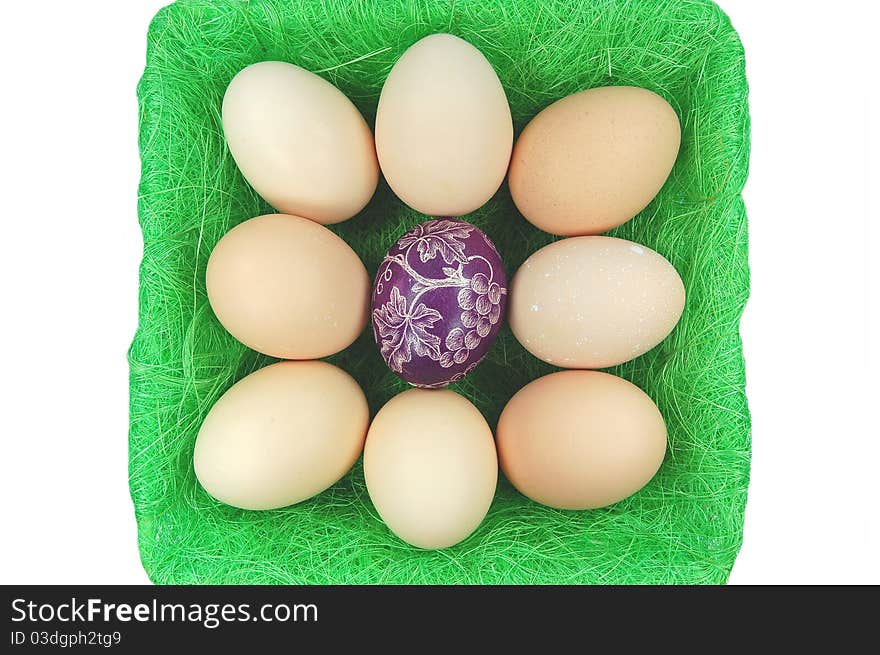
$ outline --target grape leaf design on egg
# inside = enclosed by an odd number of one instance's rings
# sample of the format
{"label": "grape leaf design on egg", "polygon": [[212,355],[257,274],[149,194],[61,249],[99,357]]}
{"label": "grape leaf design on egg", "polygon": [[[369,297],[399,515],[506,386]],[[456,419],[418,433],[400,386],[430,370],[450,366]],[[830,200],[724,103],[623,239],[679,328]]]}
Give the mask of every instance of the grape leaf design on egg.
{"label": "grape leaf design on egg", "polygon": [[405,250],[415,244],[421,262],[425,263],[435,258],[438,253],[447,264],[466,263],[468,259],[464,251],[465,245],[461,240],[469,237],[473,228],[460,222],[442,219],[429,221],[419,225],[399,240],[398,244],[399,250]]}
{"label": "grape leaf design on egg", "polygon": [[389,301],[373,312],[373,318],[382,339],[381,346],[381,353],[390,368],[396,372],[402,372],[404,364],[412,360],[412,350],[420,357],[426,356],[435,361],[440,358],[440,338],[429,331],[434,324],[442,318],[440,313],[435,309],[427,307],[424,303],[418,303],[410,314],[407,310],[407,299],[401,295],[399,290],[395,285],[392,289]]}

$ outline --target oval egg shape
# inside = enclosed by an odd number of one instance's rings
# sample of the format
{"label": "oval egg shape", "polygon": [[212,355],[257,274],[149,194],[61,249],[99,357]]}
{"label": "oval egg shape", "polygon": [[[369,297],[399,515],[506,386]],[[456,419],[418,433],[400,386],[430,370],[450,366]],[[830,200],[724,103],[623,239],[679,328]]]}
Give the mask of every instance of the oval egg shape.
{"label": "oval egg shape", "polygon": [[273,214],[253,218],[236,226],[220,239],[211,254],[207,265],[206,282],[209,301],[219,321],[238,340],[258,352],[284,359],[315,359],[331,355],[350,345],[362,331],[367,321],[370,287],[368,274],[357,254],[340,238],[325,227],[305,218],[281,214]]}
{"label": "oval egg shape", "polygon": [[195,473],[202,486],[210,495],[226,504],[243,509],[260,510],[279,508],[303,501],[330,487],[348,472],[361,453],[369,421],[368,407],[364,394],[353,378],[340,369],[325,362],[309,361],[276,363],[252,373],[235,384],[218,400],[206,417],[196,439],[194,454]]}
{"label": "oval egg shape", "polygon": [[500,255],[487,235],[470,223],[456,219],[445,218],[426,221],[403,235],[387,253],[378,269],[373,288],[371,307],[374,338],[386,363],[392,371],[414,386],[435,388],[457,381],[475,368],[488,352],[500,329],[507,302],[507,281]]}
{"label": "oval egg shape", "polygon": [[676,270],[663,256],[644,246],[622,239],[600,236],[584,236],[560,240],[537,251],[525,261],[512,280],[509,321],[514,335],[524,348],[543,361],[565,368],[605,368],[633,359],[659,344],[675,327],[683,311],[685,300],[684,286]]}
{"label": "oval egg shape", "polygon": [[232,156],[248,182],[268,203],[281,212],[302,216],[323,224],[337,223],[353,216],[369,202],[377,186],[378,166],[372,133],[359,111],[343,93],[321,77],[289,63],[270,61],[251,65],[239,72],[230,83],[223,98],[222,119],[224,134]]}
{"label": "oval egg shape", "polygon": [[506,174],[513,142],[512,118],[505,93],[492,66],[474,46],[451,34],[435,34],[424,38],[409,48],[394,65],[382,89],[376,115],[376,147],[381,169],[390,187],[403,202],[421,213],[437,216],[459,216],[472,212],[487,202],[499,188]]}
{"label": "oval egg shape", "polygon": [[647,206],[661,189],[671,171],[679,150],[681,135],[679,119],[675,111],[663,98],[648,90],[634,87],[604,87],[583,91],[563,98],[543,110],[530,121],[517,140],[511,160],[509,175],[509,187],[516,206],[526,219],[538,228],[550,233],[564,236],[598,234],[626,222]]}
{"label": "oval egg shape", "polygon": [[497,444],[502,470],[513,485],[522,493],[534,501],[554,508],[577,510],[599,508],[618,502],[638,491],[650,481],[660,467],[666,452],[667,437],[664,419],[651,398],[636,386],[621,378],[597,371],[563,371],[539,378],[525,386],[511,398],[500,416],[497,431]]}
{"label": "oval egg shape", "polygon": [[369,495],[381,518],[396,535],[409,544],[424,549],[446,548],[460,542],[476,530],[488,512],[497,484],[497,455],[491,430],[480,412],[466,399],[452,391],[412,389],[392,398],[377,414],[370,427],[364,451],[364,474]]}

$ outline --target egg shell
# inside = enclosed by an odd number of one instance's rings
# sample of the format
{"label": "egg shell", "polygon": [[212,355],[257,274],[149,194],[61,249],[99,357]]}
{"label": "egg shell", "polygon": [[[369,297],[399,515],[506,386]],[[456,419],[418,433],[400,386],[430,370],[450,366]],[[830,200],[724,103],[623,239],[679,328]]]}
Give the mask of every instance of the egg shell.
{"label": "egg shell", "polygon": [[661,342],[673,329],[681,316],[685,302],[685,288],[675,268],[661,255],[646,247],[627,240],[601,236],[584,236],[560,240],[537,251],[524,262],[512,280],[509,321],[514,335],[523,347],[543,361],[565,368],[602,368],[622,363],[643,354]]}
{"label": "egg shell", "polygon": [[512,156],[509,174],[509,186],[513,200],[523,216],[535,226],[549,233],[568,236],[598,234],[626,222],[647,206],[660,190],[669,175],[677,156],[681,138],[679,119],[675,111],[663,98],[648,90],[634,87],[604,87],[583,91],[563,98],[543,110],[530,121],[517,140]]}
{"label": "egg shell", "polygon": [[264,199],[281,212],[302,216],[323,224],[337,223],[353,216],[368,203],[378,184],[378,166],[372,133],[358,110],[342,92],[321,77],[289,63],[270,61],[253,64],[240,71],[231,81],[224,96],[222,108],[223,129],[231,154],[245,178]]}
{"label": "egg shell", "polygon": [[303,501],[325,490],[345,475],[361,453],[368,425],[369,413],[365,396],[353,378],[339,368],[324,362],[281,362],[256,371],[236,383],[219,399],[206,416],[197,437],[194,452],[194,467],[197,478],[207,492],[220,501],[238,508],[257,510],[278,508]]}
{"label": "egg shell", "polygon": [[504,91],[492,66],[474,46],[451,34],[435,34],[424,38],[408,48],[391,70],[381,92],[376,115],[376,146],[381,169],[390,187],[403,202],[421,213],[437,216],[460,216],[476,210],[488,201],[498,189],[505,177],[513,144],[512,118]]}
{"label": "egg shell", "polygon": [[378,269],[373,288],[371,309],[374,338],[386,363],[392,371],[411,384],[422,387],[439,387],[459,380],[476,367],[487,354],[499,331],[507,303],[507,281],[500,255],[487,235],[471,224],[457,219],[445,218],[426,221],[401,237],[387,253]]}
{"label": "egg shell", "polygon": [[364,265],[353,250],[340,238],[323,226],[301,217],[273,213],[251,219],[230,230],[216,245],[209,258],[206,275],[206,286],[210,304],[220,322],[237,339],[258,352],[284,359],[315,359],[331,355],[350,345],[364,329],[368,316],[370,281]]}
{"label": "egg shell", "polygon": [[603,507],[617,502],[635,493],[650,481],[659,468],[665,455],[667,436],[663,418],[653,401],[638,387],[619,377],[596,371],[563,371],[539,378],[522,388],[507,404],[500,417],[497,430],[497,444],[502,470],[513,485],[522,493],[536,502],[556,508],[579,510]]}
{"label": "egg shell", "polygon": [[498,472],[497,455],[491,431],[483,416],[468,400],[449,390],[412,389],[392,398],[377,414],[370,427],[364,451],[364,474],[369,495],[381,518],[396,535],[411,545],[426,549],[446,548],[460,542],[475,531],[487,514],[496,489]]}

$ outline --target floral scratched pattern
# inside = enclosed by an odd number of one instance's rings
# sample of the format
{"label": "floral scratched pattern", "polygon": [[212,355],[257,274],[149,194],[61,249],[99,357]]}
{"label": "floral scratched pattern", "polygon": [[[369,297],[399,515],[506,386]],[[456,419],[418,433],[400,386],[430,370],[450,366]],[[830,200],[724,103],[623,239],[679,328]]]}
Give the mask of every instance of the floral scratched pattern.
{"label": "floral scratched pattern", "polygon": [[475,368],[488,351],[499,330],[506,305],[507,283],[500,256],[489,238],[475,226],[461,220],[443,218],[426,221],[401,237],[384,258],[377,273],[372,300],[372,318],[374,335],[383,357],[390,369],[412,384],[423,387],[439,387],[458,380]]}

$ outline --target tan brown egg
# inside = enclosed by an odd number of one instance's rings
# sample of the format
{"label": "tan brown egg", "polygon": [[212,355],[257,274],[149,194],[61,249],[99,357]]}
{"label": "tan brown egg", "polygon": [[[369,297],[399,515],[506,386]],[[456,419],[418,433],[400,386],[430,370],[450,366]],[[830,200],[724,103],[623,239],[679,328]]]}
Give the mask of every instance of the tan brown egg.
{"label": "tan brown egg", "polygon": [[451,34],[435,34],[424,38],[407,49],[392,69],[382,89],[376,116],[376,146],[381,169],[390,187],[401,200],[419,212],[435,216],[459,216],[472,212],[488,201],[498,189],[506,174],[513,142],[512,119],[505,93],[492,66],[474,46]]}
{"label": "tan brown egg", "polygon": [[537,251],[524,262],[511,282],[508,315],[511,328],[520,344],[539,359],[564,368],[604,368],[633,359],[659,344],[675,327],[684,309],[685,289],[677,271],[664,257],[649,248],[626,240],[601,236],[585,236],[560,240]]}
{"label": "tan brown egg", "polygon": [[211,306],[220,322],[237,339],[258,352],[284,359],[315,359],[331,355],[351,344],[363,330],[367,320],[370,291],[370,281],[365,268],[355,252],[340,238],[322,225],[301,217],[278,214],[257,217],[244,222],[229,231],[217,244],[209,258],[206,276],[207,293]]}
{"label": "tan brown egg", "polygon": [[255,510],[279,508],[303,501],[326,489],[345,475],[361,453],[368,425],[369,413],[365,396],[353,378],[340,369],[325,362],[281,362],[264,368],[244,378],[229,389],[208,413],[199,432],[194,449],[194,465],[197,478],[206,491],[220,501],[238,508]]}
{"label": "tan brown egg", "polygon": [[302,216],[323,224],[337,223],[353,216],[368,203],[378,184],[378,167],[372,133],[358,110],[342,92],[321,77],[289,63],[270,61],[253,64],[240,71],[231,81],[223,98],[222,119],[224,133],[231,153],[244,177],[264,199],[281,212]]}
{"label": "tan brown egg", "polygon": [[497,455],[491,430],[480,412],[466,399],[452,391],[412,389],[392,398],[377,414],[370,427],[364,451],[364,472],[369,495],[381,518],[396,535],[411,545],[427,549],[445,548],[460,542],[476,530],[486,515],[492,501],[497,481]]}
{"label": "tan brown egg", "polygon": [[578,510],[597,508],[615,503],[635,493],[649,482],[660,466],[665,455],[667,436],[663,418],[653,401],[641,389],[621,378],[597,371],[563,371],[542,377],[523,387],[509,402],[501,414],[497,430],[497,444],[502,470],[513,485],[522,493],[536,502],[556,508]]}
{"label": "tan brown egg", "polygon": [[602,233],[629,220],[646,207],[663,186],[677,157],[681,136],[679,120],[675,110],[662,98],[649,90],[633,87],[604,87],[583,91],[563,98],[543,110],[528,123],[515,144],[509,171],[509,187],[516,206],[528,221],[546,232],[566,236]]}

